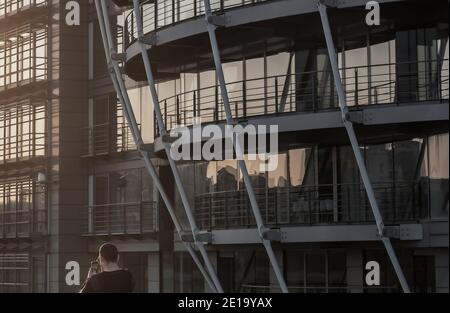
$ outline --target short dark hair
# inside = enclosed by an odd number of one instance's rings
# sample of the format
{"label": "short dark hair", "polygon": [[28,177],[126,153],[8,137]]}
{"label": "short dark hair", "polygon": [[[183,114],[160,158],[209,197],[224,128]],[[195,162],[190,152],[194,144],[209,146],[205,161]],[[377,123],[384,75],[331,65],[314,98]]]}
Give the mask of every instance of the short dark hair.
{"label": "short dark hair", "polygon": [[99,249],[99,253],[102,258],[107,262],[117,262],[118,260],[118,251],[115,245],[108,243],[104,243]]}

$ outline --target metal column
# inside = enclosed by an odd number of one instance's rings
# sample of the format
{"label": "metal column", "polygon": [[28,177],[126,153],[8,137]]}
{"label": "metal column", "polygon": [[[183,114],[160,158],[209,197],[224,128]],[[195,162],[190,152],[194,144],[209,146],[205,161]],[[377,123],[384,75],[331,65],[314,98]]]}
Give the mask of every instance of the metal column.
{"label": "metal column", "polygon": [[[176,164],[171,155],[171,147],[169,143],[164,143],[164,147],[176,184],[177,189],[180,196],[190,225],[194,243],[196,245],[202,256],[207,269],[214,284],[217,292],[223,293],[223,290],[214,268],[207,254],[204,244],[199,237],[199,231],[183,184]],[[140,9],[139,0],[133,0],[133,4],[136,20],[136,24],[138,36],[138,44],[143,61],[148,83],[149,90],[153,101],[155,115],[160,130],[160,134],[163,139],[167,137],[168,135],[162,115],[157,92],[149,55],[147,50],[147,46],[144,41],[143,20]],[[103,5],[105,0],[102,0]]]}
{"label": "metal column", "polygon": [[[260,211],[245,161],[243,159],[244,152],[239,140],[233,140],[234,148],[239,159],[239,166],[242,172],[250,201],[252,210],[256,221],[261,240],[265,248],[278,282],[283,293],[287,293],[288,289],[284,278],[277,260],[272,247],[271,234],[270,236],[271,231],[265,227]],[[217,24],[215,21],[217,17],[212,15],[211,9],[210,0],[204,0],[206,23],[211,45],[218,79],[220,86],[226,115],[227,125],[230,128],[233,124],[233,117],[231,111],[227,88],[226,84],[221,60],[220,51],[218,46],[216,34]]]}
{"label": "metal column", "polygon": [[330,26],[327,13],[327,7],[319,0],[318,6],[329,55],[330,62],[332,69],[338,95],[342,116],[342,120],[348,134],[356,160],[371,207],[373,213],[376,221],[379,236],[386,249],[403,290],[405,293],[409,293],[410,289],[393,248],[390,238],[386,236],[385,227],[382,216],[379,209],[373,189],[357,139],[353,126],[353,124],[349,117],[349,112],[346,100],[346,97],[337,62],[337,57]]}
{"label": "metal column", "polygon": [[136,146],[144,162],[145,166],[157,188],[163,200],[179,236],[185,247],[202,274],[208,284],[213,291],[217,291],[216,287],[211,278],[204,268],[190,242],[185,241],[183,235],[184,231],[175,213],[175,210],[163,186],[147,150],[145,148],[144,142],[140,133],[132,107],[122,76],[122,73],[118,63],[118,55],[114,47],[110,26],[108,13],[105,1],[95,0],[95,4],[106,57],[109,71],[114,87],[120,102],[123,107],[125,116],[130,128]]}

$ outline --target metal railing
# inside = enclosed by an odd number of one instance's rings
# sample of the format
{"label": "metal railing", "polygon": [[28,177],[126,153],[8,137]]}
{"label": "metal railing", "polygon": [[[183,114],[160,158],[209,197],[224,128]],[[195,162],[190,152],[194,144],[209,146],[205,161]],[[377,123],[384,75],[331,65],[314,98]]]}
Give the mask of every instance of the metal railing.
{"label": "metal railing", "polygon": [[[265,224],[271,226],[303,225],[338,224],[367,223],[373,223],[374,219],[363,184],[342,184],[337,186],[329,185],[269,188],[265,189],[256,189],[255,192]],[[235,190],[229,191],[217,192],[195,195],[195,213],[196,219],[201,229],[222,229],[255,227],[256,224],[252,215],[249,201],[246,190]],[[426,200],[427,189],[422,184],[413,182],[394,182],[389,183],[374,183],[374,189],[385,223],[394,223],[412,221],[417,221],[426,216],[425,208],[427,207]]]}
{"label": "metal railing", "polygon": [[134,202],[128,203],[108,204],[91,206],[87,208],[86,212],[83,234],[90,236],[128,235],[139,235],[157,232],[159,228],[159,219],[158,210],[155,202]]}
{"label": "metal railing", "polygon": [[123,152],[136,150],[136,146],[127,123],[119,123],[117,125],[117,132],[114,137],[113,132],[112,125],[108,123],[96,125],[92,127],[87,127],[83,129],[83,137],[84,143],[81,156],[86,157],[91,157],[107,155],[114,152]]}
{"label": "metal railing", "polygon": [[[319,286],[315,287],[293,286],[288,286],[290,293],[348,293],[355,289],[359,290],[363,293],[373,292],[392,293],[398,293],[400,289],[398,286],[373,286],[369,287],[357,286]],[[240,293],[279,293],[280,291],[279,286],[275,285],[269,286],[260,285],[245,284],[241,286]]]}
{"label": "metal railing", "polygon": [[48,79],[48,53],[47,49],[48,43],[48,36],[47,27],[44,25],[27,24],[4,33],[0,33],[0,58],[3,62],[0,63],[0,91],[11,89],[33,83],[45,81]]}
{"label": "metal railing", "polygon": [[[449,72],[448,59],[439,61],[393,63],[368,66],[350,67],[341,69],[348,105],[355,108],[367,105],[390,104],[398,104],[412,102],[449,100]],[[244,118],[252,116],[256,116],[294,112],[312,112],[339,108],[331,70],[324,71],[315,71],[296,74],[273,76],[227,83],[234,118]],[[169,98],[161,100],[162,113],[168,131],[179,125],[185,125],[190,126],[194,117],[200,117],[203,123],[217,122],[225,120],[225,113],[219,86],[216,85],[182,93]],[[160,134],[157,126],[154,134]],[[413,66],[418,69],[412,71]]]}
{"label": "metal railing", "polygon": [[0,2],[0,19],[4,18],[5,16],[12,15],[24,10],[29,10],[27,9],[38,7],[42,7],[47,5],[47,0],[3,0],[1,1]]}
{"label": "metal railing", "polygon": [[19,210],[9,211],[0,211],[0,239],[8,239],[29,238],[35,234],[46,235],[46,210],[20,209]]}
{"label": "metal railing", "polygon": [[103,124],[99,124],[92,127],[87,127],[83,129],[83,136],[85,144],[83,148],[82,155],[85,156],[93,156],[106,155],[110,153],[111,136],[110,123],[105,123]]}
{"label": "metal railing", "polygon": [[[203,0],[160,0],[158,1],[147,1],[141,4],[141,13],[144,33],[147,34],[151,32],[176,23],[201,16],[205,15]],[[271,0],[212,0],[211,5],[213,12],[221,12],[228,9],[245,6],[258,4],[258,3],[270,1]],[[134,12],[130,12],[125,19],[125,39],[124,37],[125,48],[129,47],[137,38],[136,18]]]}

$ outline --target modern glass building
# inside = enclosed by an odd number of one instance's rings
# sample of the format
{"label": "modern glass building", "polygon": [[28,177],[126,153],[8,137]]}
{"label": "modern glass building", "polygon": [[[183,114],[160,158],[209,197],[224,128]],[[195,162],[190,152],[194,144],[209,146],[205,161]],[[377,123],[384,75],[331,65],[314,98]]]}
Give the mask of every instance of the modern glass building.
{"label": "modern glass building", "polygon": [[[99,244],[112,241],[120,248],[122,265],[133,272],[138,292],[212,292],[179,238],[153,180],[145,168],[110,77],[94,1],[81,1],[81,26],[68,26],[65,21],[66,0],[0,0],[0,292],[75,292],[80,287],[66,285],[66,262],[79,261],[84,276]],[[289,292],[310,293],[360,292],[377,293],[401,292],[401,288],[385,248],[381,243],[367,194],[341,117],[338,95],[316,0],[211,0],[212,11],[218,22],[217,37],[234,120],[242,124],[279,125],[278,167],[273,171],[261,171],[261,162],[252,160],[250,151],[246,151],[246,163],[264,224],[281,235],[271,243]],[[381,25],[367,26],[366,0],[327,2],[329,19],[347,104],[380,211],[411,292],[448,292],[449,139],[448,135],[449,83],[449,28],[448,1],[380,1]],[[203,127],[211,124],[226,125],[226,112],[206,26],[204,0],[139,0],[141,18],[135,14],[132,1],[106,1],[128,92],[140,132],[183,227],[191,229],[164,149],[165,139],[156,121],[139,43],[146,42],[167,132],[182,124],[192,128],[193,118],[201,118]],[[210,235],[205,248],[225,292],[280,292],[278,281],[260,238],[242,173],[236,160],[195,160],[176,163],[199,230]],[[381,286],[366,286],[366,264],[370,261],[377,261],[381,268]],[[141,39],[137,30],[142,19],[144,34]]]}

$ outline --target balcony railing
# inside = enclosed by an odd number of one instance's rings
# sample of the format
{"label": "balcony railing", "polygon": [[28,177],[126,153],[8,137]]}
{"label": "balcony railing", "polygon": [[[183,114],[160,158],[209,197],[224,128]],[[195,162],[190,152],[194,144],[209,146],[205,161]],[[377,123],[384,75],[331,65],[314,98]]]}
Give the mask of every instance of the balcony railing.
{"label": "balcony railing", "polygon": [[4,33],[0,33],[0,61],[0,91],[4,91],[34,83],[43,82],[47,81],[48,77],[48,37],[47,26],[42,24],[26,24]]}
{"label": "balcony railing", "polygon": [[104,124],[99,124],[92,127],[88,127],[83,129],[83,138],[85,143],[82,154],[84,156],[93,156],[106,155],[110,153],[111,135],[110,126],[109,122]]}
{"label": "balcony railing", "polygon": [[87,157],[91,157],[107,155],[114,152],[123,152],[135,150],[136,146],[130,130],[127,124],[119,123],[117,127],[116,139],[112,134],[111,124],[107,123],[88,127],[83,129],[83,133],[84,145],[82,151],[82,156]]}
{"label": "balcony railing", "polygon": [[[364,293],[399,293],[399,286],[373,286],[369,287],[353,286],[332,287],[328,286],[315,287],[293,286],[288,286],[289,292],[292,293],[350,293],[353,289],[360,290]],[[279,286],[272,285],[274,286],[255,285],[245,284],[241,286],[241,293],[277,293],[281,292]]]}
{"label": "balcony railing", "polygon": [[[374,222],[373,216],[364,186],[359,184],[343,184],[339,185],[328,185],[257,189],[255,193],[264,223],[271,226],[335,224],[370,223]],[[195,196],[196,219],[201,229],[222,229],[255,227],[255,222],[246,190],[236,190],[203,194]],[[427,199],[427,191],[423,184],[411,182],[374,183],[374,190],[381,212],[386,223],[410,222],[417,221],[426,215]]]}
{"label": "balcony railing", "polygon": [[[143,21],[143,25],[144,33],[146,34],[151,32],[176,23],[201,16],[205,14],[203,0],[168,0],[156,1],[150,0],[141,4],[141,14]],[[211,0],[211,9],[215,12],[220,12],[229,9],[244,6],[257,4],[262,2],[266,2],[271,0]],[[137,38],[136,16],[132,10],[125,20],[125,39],[124,37],[125,48],[129,47]]]}
{"label": "balcony railing", "polygon": [[0,239],[12,239],[29,238],[35,235],[46,235],[46,214],[45,210],[19,209],[20,210],[8,211],[0,211]]}
{"label": "balcony railing", "polygon": [[158,232],[159,227],[159,219],[158,210],[154,202],[135,202],[131,203],[125,203],[98,205],[87,207],[83,233],[88,236],[101,236],[124,235],[141,235]]}
{"label": "balcony railing", "polygon": [[[436,101],[449,100],[449,72],[448,59],[438,61],[398,63],[353,67],[341,69],[348,105],[355,108],[367,105],[392,104],[398,105],[402,103],[428,101]],[[274,76],[240,81],[227,84],[233,117],[238,118],[295,112],[314,112],[324,110],[336,109],[338,105],[337,93],[335,89],[331,71],[315,71],[296,74]],[[225,121],[225,113],[221,93],[218,85],[178,94],[174,96],[161,101],[162,113],[168,131],[179,125],[185,125],[190,126],[194,117],[198,117],[205,123]],[[160,134],[157,126],[154,134]]]}
{"label": "balcony railing", "polygon": [[47,0],[3,0],[1,1],[0,2],[0,19],[4,18],[6,16],[15,14],[21,11],[27,10],[31,8],[47,6]]}

